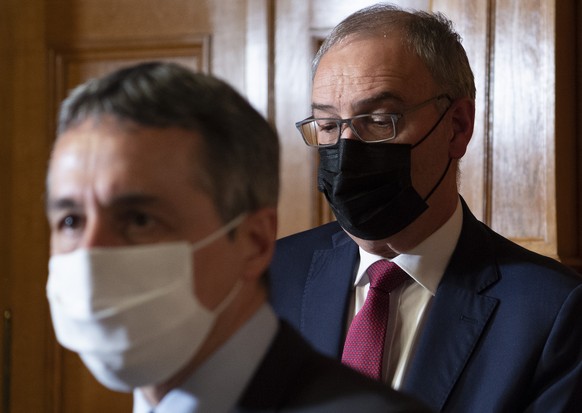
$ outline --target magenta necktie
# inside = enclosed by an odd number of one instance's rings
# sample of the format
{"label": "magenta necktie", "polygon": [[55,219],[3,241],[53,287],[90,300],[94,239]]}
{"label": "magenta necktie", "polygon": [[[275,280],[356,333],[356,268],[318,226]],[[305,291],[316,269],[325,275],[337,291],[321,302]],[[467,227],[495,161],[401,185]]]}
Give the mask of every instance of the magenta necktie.
{"label": "magenta necktie", "polygon": [[397,265],[387,260],[380,260],[371,265],[367,271],[370,281],[370,287],[364,305],[354,318],[349,328],[346,339],[342,356],[342,363],[349,366],[363,374],[378,380],[382,380],[382,365],[389,311],[389,293],[407,279],[408,275]]}

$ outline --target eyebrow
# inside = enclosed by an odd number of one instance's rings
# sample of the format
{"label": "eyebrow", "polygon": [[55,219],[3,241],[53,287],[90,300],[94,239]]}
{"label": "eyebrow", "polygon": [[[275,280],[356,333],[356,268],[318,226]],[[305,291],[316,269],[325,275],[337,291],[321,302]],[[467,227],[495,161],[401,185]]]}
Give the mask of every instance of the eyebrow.
{"label": "eyebrow", "polygon": [[400,97],[391,92],[382,92],[378,94],[365,99],[360,100],[353,105],[356,108],[364,106],[364,107],[368,107],[374,104],[382,103],[387,101],[391,101],[397,103],[402,103],[403,101]]}
{"label": "eyebrow", "polygon": [[[127,207],[136,206],[151,205],[161,202],[158,197],[141,193],[126,193],[128,194],[123,194],[114,198],[110,204],[115,207]],[[45,208],[47,212],[68,209],[78,209],[82,206],[72,198],[65,197],[54,200],[50,199],[47,200]]]}
{"label": "eyebrow", "polygon": [[79,207],[78,203],[73,200],[69,198],[64,198],[56,200],[50,199],[50,197],[45,197],[45,211],[47,212],[68,209],[75,209]]}
{"label": "eyebrow", "polygon": [[[388,101],[394,101],[392,102],[402,103],[403,101],[401,97],[391,92],[385,91],[358,101],[351,105],[356,109],[361,108],[365,108],[381,103]],[[337,108],[332,105],[324,104],[312,103],[311,107],[312,111],[319,110],[327,112],[332,112]]]}
{"label": "eyebrow", "polygon": [[155,204],[160,202],[160,198],[156,196],[140,193],[127,193],[114,198],[111,204],[115,206],[125,206],[148,205]]}

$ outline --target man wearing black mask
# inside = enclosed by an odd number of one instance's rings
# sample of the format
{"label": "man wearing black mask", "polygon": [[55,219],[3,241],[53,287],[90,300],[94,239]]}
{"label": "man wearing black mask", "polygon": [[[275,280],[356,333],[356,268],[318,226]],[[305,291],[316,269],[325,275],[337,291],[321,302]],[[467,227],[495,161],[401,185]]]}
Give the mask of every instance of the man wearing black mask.
{"label": "man wearing black mask", "polygon": [[582,401],[582,280],[572,271],[554,261],[522,249],[477,221],[458,194],[458,165],[472,136],[475,110],[475,84],[469,62],[450,21],[441,15],[406,11],[387,5],[377,5],[354,13],[337,26],[323,44],[313,64],[312,116],[296,124],[306,144],[319,150],[318,189],[324,193],[338,221],[279,241],[271,271],[271,298],[277,313],[297,327],[317,349],[372,377],[420,398],[437,411],[456,412],[544,411],[555,412],[573,411]]}

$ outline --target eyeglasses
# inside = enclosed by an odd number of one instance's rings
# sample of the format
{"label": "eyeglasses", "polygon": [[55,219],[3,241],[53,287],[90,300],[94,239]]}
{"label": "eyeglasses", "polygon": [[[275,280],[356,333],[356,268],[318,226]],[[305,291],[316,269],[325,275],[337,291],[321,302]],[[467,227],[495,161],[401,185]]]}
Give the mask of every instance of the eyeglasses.
{"label": "eyeglasses", "polygon": [[389,141],[395,139],[397,135],[397,126],[398,120],[406,114],[426,106],[432,102],[444,99],[453,100],[446,94],[442,94],[420,103],[399,113],[386,113],[364,114],[345,119],[331,118],[318,118],[310,117],[295,124],[301,134],[303,139],[308,146],[317,147],[333,145],[337,143],[345,129],[345,125],[349,126],[356,137],[362,141],[368,143],[377,143]]}

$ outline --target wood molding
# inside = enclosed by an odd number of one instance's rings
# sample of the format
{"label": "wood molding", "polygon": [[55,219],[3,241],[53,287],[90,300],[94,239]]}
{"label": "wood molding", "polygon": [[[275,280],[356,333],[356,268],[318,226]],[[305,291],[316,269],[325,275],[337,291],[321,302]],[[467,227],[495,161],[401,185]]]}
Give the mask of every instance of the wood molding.
{"label": "wood molding", "polygon": [[49,75],[51,88],[49,100],[50,116],[48,122],[50,130],[47,136],[54,140],[55,121],[59,105],[71,89],[89,78],[99,76],[122,67],[140,62],[156,60],[172,61],[186,66],[195,71],[210,72],[210,35],[198,35],[178,38],[140,40],[130,39],[111,41],[85,41],[73,44],[50,47],[48,51],[49,61]]}
{"label": "wood molding", "polygon": [[210,35],[200,35],[181,38],[141,40],[131,39],[112,41],[86,41],[74,45],[62,46],[54,46],[49,49],[50,66],[56,88],[55,98],[60,102],[65,96],[67,90],[92,76],[99,76],[123,66],[145,61],[158,60],[172,61],[183,64],[196,71],[210,72]]}

